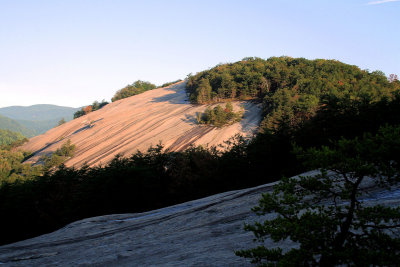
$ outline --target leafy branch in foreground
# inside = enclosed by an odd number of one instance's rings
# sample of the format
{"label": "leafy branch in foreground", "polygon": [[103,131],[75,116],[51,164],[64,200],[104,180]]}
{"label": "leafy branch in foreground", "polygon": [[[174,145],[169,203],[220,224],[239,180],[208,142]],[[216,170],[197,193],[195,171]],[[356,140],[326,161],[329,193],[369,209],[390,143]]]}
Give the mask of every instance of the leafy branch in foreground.
{"label": "leafy branch in foreground", "polygon": [[[373,265],[396,266],[400,255],[400,206],[378,205],[370,195],[375,190],[388,190],[398,184],[400,179],[399,171],[400,127],[382,127],[377,135],[366,134],[361,138],[356,138],[351,140],[343,139],[333,144],[332,148],[326,147],[304,151],[300,148],[294,149],[310,168],[320,168],[320,174],[295,178],[284,178],[274,189],[272,193],[263,194],[258,206],[252,209],[259,215],[275,214],[272,219],[245,225],[245,230],[252,231],[261,245],[253,249],[237,251],[236,255],[252,259],[252,263],[256,263],[262,266],[328,266],[345,265],[368,266]],[[295,244],[295,248],[288,249],[264,247],[266,238],[275,242],[284,241]]]}

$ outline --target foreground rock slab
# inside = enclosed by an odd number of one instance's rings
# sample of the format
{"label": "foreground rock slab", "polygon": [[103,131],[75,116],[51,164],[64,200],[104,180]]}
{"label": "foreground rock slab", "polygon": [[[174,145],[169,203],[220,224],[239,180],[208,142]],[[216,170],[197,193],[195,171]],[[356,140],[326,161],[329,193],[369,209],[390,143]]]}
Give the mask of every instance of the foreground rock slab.
{"label": "foreground rock slab", "polygon": [[229,266],[246,266],[248,262],[234,255],[234,251],[246,247],[252,247],[252,235],[243,230],[243,222],[248,221],[254,221],[257,217],[249,210],[258,203],[261,193],[270,190],[273,185],[269,184],[249,189],[228,192],[181,204],[145,213],[112,215],[90,218],[73,223],[55,232],[20,242],[0,247],[0,263],[4,266]]}
{"label": "foreground rock slab", "polygon": [[[250,266],[248,261],[234,255],[235,250],[255,247],[252,234],[243,230],[243,223],[261,220],[250,209],[257,205],[262,193],[271,191],[275,182],[253,188],[227,192],[201,199],[153,211],[136,214],[124,214],[110,215],[90,218],[75,222],[57,231],[31,239],[0,247],[0,266],[6,266]],[[374,204],[381,204],[393,206],[400,206],[400,188],[392,191],[372,190],[370,196],[364,200]],[[287,249],[295,245],[288,243],[282,243],[278,245]],[[266,240],[265,246],[277,246],[270,240]],[[302,175],[311,175],[316,173],[310,172]],[[271,214],[265,217],[275,216]]]}

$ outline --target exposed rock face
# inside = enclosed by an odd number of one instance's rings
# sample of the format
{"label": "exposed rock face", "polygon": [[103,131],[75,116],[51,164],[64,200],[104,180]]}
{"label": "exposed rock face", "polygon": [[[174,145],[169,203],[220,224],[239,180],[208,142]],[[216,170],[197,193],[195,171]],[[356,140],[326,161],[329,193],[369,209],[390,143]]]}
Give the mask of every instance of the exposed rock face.
{"label": "exposed rock face", "polygon": [[248,221],[253,221],[257,218],[249,209],[257,204],[261,193],[270,189],[271,184],[250,189],[228,192],[189,202],[145,213],[135,214],[112,215],[90,218],[73,223],[55,232],[24,241],[0,247],[0,262],[8,266],[75,266],[79,265],[114,266],[246,266],[246,261],[234,255],[234,251],[241,248],[252,246],[252,235],[243,230],[243,222]]}
{"label": "exposed rock face", "polygon": [[186,148],[190,145],[216,145],[221,144],[237,133],[244,135],[251,135],[256,131],[261,119],[261,110],[259,106],[248,102],[233,102],[234,108],[238,109],[241,104],[245,109],[244,117],[241,122],[222,128],[199,126],[196,122],[196,113],[205,111],[206,105],[193,105],[188,102],[185,90],[185,82],[181,82],[169,87],[156,89],[134,96],[111,103],[101,109],[78,118],[50,130],[44,134],[30,139],[21,149],[34,152],[34,156],[27,162],[36,163],[41,155],[53,152],[69,139],[77,148],[74,157],[64,163],[68,166],[82,166],[85,162],[90,166],[107,163],[118,154],[128,156],[138,150],[146,151],[151,145],[155,146],[161,142],[167,148],[173,151],[178,151]]}
{"label": "exposed rock face", "polygon": [[[55,232],[20,242],[0,247],[0,265],[5,266],[250,266],[249,262],[234,255],[235,250],[254,247],[252,233],[243,231],[243,223],[262,220],[249,210],[258,203],[262,193],[272,190],[273,183],[253,188],[228,192],[189,202],[145,213],[112,215],[90,218],[73,223]],[[400,205],[400,189],[392,191],[372,190],[370,196],[363,200],[373,204],[381,204],[395,206]],[[279,243],[284,249],[295,245],[290,243]],[[270,240],[266,240],[265,246],[277,246]],[[275,216],[270,214],[265,217]]]}

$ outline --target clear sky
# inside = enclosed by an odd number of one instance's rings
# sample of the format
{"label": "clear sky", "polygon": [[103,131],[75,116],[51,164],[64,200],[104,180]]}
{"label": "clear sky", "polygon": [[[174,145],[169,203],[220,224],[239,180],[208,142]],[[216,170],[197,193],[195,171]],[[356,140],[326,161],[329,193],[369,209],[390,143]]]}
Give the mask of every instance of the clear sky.
{"label": "clear sky", "polygon": [[400,75],[400,0],[258,0],[141,0],[47,0],[0,0],[0,107],[15,105],[50,104],[77,107],[90,104],[95,100],[110,100],[116,91],[138,79],[150,81],[158,85],[178,79],[184,79],[188,73],[195,73],[214,66],[219,63],[232,62],[251,56],[265,58],[284,55],[295,57],[335,59],[370,70],[381,70],[388,75],[392,73]]}

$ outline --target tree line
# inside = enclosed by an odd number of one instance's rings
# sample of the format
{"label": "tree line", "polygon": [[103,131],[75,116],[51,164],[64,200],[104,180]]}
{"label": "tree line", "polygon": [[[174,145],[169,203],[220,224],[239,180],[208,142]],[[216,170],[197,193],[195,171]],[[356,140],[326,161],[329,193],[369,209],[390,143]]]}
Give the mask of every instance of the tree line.
{"label": "tree line", "polygon": [[[94,100],[93,104],[83,107],[79,110],[74,113],[74,119],[78,118],[89,113],[100,109],[109,104],[108,102],[103,99],[101,102],[95,101]],[[60,121],[59,124],[60,125],[66,122],[64,121]]]}

